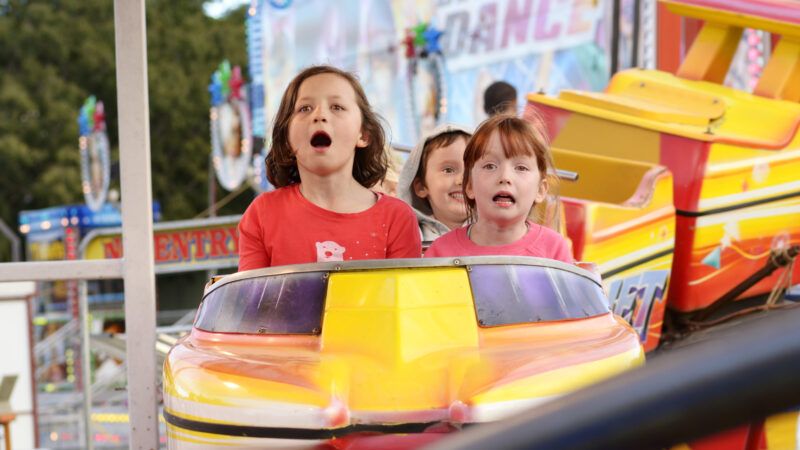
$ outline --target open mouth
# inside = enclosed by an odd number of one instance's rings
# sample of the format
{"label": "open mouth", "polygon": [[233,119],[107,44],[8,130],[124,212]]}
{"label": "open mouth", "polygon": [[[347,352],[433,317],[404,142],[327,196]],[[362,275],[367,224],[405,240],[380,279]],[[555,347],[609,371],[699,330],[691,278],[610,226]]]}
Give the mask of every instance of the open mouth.
{"label": "open mouth", "polygon": [[448,196],[457,201],[463,202],[464,200],[464,196],[462,191],[456,191],[448,194]]}
{"label": "open mouth", "polygon": [[310,142],[312,147],[319,148],[329,147],[333,141],[330,137],[326,132],[322,131],[318,131],[313,134]]}
{"label": "open mouth", "polygon": [[515,198],[511,194],[505,193],[499,193],[492,198],[494,203],[498,205],[503,207],[507,207],[515,204]]}

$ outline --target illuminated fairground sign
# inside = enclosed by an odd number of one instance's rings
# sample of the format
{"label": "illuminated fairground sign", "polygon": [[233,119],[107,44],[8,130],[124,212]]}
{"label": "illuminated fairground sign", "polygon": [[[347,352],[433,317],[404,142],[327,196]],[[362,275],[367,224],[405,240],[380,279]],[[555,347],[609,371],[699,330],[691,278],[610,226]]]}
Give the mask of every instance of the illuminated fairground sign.
{"label": "illuminated fairground sign", "polygon": [[82,190],[88,207],[93,211],[98,211],[105,203],[110,181],[110,160],[109,141],[106,131],[105,116],[103,103],[96,101],[95,97],[91,95],[84,103],[80,109],[78,121],[80,135],[79,140],[81,167]]}
{"label": "illuminated fairground sign", "polygon": [[[154,252],[156,273],[167,273],[230,268],[238,266],[238,224],[241,216],[236,215],[208,219],[170,222],[165,222],[154,225]],[[80,251],[84,259],[110,259],[123,257],[121,228],[103,230],[96,230],[86,236],[81,244]]]}
{"label": "illuminated fairground sign", "polygon": [[240,67],[231,67],[228,61],[224,61],[212,75],[209,90],[211,97],[210,124],[212,149],[212,159],[218,181],[227,191],[233,191],[245,180],[252,153],[252,138],[251,119],[247,93],[241,73]]}
{"label": "illuminated fairground sign", "polygon": [[302,68],[315,64],[331,64],[356,73],[372,106],[390,125],[392,143],[413,147],[427,128],[441,122],[476,125],[486,118],[482,107],[484,90],[495,80],[505,80],[517,88],[519,104],[524,104],[526,93],[539,91],[554,92],[564,89],[601,90],[608,81],[608,50],[612,8],[609,0],[437,0],[424,2],[401,0],[310,0],[277,3],[267,0],[252,0],[246,24],[255,136],[266,137],[288,83]]}

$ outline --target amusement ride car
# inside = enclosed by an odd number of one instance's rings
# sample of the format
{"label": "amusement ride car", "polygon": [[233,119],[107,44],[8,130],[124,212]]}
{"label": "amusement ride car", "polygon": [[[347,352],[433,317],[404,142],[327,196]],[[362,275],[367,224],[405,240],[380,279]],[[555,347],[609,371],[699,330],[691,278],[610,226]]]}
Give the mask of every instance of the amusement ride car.
{"label": "amusement ride car", "polygon": [[[643,363],[645,353],[663,344],[662,327],[672,339],[752,311],[795,306],[779,299],[784,288],[800,283],[800,265],[792,265],[800,247],[800,3],[777,0],[661,0],[672,12],[705,22],[676,74],[632,68],[615,74],[604,93],[563,91],[554,97],[539,93],[529,94],[526,115],[543,116],[551,136],[556,166],[580,177],[559,184],[565,228],[577,260],[595,262],[603,278],[575,266],[536,258],[478,257],[310,264],[257,270],[226,276],[208,285],[192,331],[171,350],[164,368],[164,409],[170,448],[204,448],[211,445],[258,446],[270,439],[334,440],[352,433],[416,433],[444,423],[460,426],[501,419]],[[758,28],[780,37],[752,94],[722,85],[745,27]],[[740,439],[721,443],[717,448],[748,448],[748,432]],[[799,436],[796,411],[779,419],[795,422],[784,429]],[[769,434],[776,418],[752,426]]]}

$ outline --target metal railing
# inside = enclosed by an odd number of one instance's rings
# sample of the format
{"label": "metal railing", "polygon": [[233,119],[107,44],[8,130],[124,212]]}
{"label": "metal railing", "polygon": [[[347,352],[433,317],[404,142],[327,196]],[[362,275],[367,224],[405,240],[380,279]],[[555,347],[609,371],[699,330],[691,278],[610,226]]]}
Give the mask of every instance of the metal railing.
{"label": "metal railing", "polygon": [[[155,358],[153,351],[155,344],[155,283],[153,249],[152,196],[150,165],[149,103],[148,92],[145,8],[145,0],[114,0],[115,45],[119,134],[122,219],[124,258],[98,261],[73,261],[6,263],[0,264],[0,281],[77,280],[123,278],[125,288],[126,333],[137,337],[126,346],[127,360],[137,362],[128,366],[128,392],[131,436],[130,449],[154,449],[159,447]],[[82,341],[85,346],[89,343],[88,327],[83,325]],[[80,319],[85,325],[87,314],[84,301]],[[84,395],[91,396],[91,388],[84,388]],[[91,439],[87,439],[85,448],[92,449]],[[86,436],[91,436],[86,421]]]}

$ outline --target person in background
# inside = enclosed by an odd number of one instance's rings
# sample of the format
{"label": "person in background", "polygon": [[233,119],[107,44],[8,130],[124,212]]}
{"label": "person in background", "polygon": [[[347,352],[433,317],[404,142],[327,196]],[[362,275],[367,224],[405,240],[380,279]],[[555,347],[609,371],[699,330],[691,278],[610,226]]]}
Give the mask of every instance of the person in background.
{"label": "person in background", "polygon": [[453,229],[462,227],[467,217],[466,205],[464,201],[462,184],[464,164],[463,159],[466,144],[472,134],[468,129],[455,125],[445,124],[437,127],[420,141],[410,154],[401,174],[398,189],[398,196],[410,205],[415,211],[423,241],[427,242],[432,241]]}
{"label": "person in background", "polygon": [[464,176],[462,181],[469,215],[470,225],[456,229],[437,239],[425,253],[425,257],[441,257],[479,255],[515,255],[540,257],[573,262],[568,242],[557,232],[528,219],[536,204],[545,200],[548,190],[548,172],[554,172],[552,158],[543,125],[540,120],[535,125],[514,116],[496,115],[483,122],[467,144],[464,156]]}
{"label": "person in background", "polygon": [[410,207],[398,199],[371,191],[371,187],[384,178],[387,168],[387,158],[384,149],[384,130],[368,102],[360,83],[352,74],[330,66],[312,66],[300,72],[289,84],[282,98],[273,128],[271,149],[266,159],[267,176],[275,191],[260,194],[247,209],[239,224],[239,271],[280,265],[329,261],[421,257],[421,245],[414,214]]}
{"label": "person in background", "polygon": [[386,151],[387,152],[388,166],[386,174],[383,180],[375,185],[372,190],[378,193],[382,193],[393,197],[397,197],[397,188],[399,180],[399,172],[403,164],[401,157],[389,146],[387,146]]}
{"label": "person in background", "polygon": [[490,117],[499,114],[517,115],[517,90],[510,84],[503,81],[496,81],[487,87],[484,93],[484,111]]}

